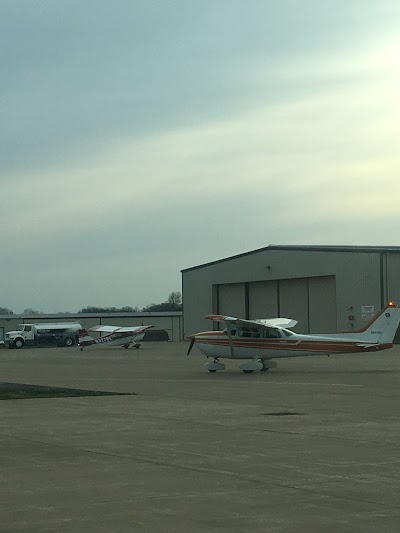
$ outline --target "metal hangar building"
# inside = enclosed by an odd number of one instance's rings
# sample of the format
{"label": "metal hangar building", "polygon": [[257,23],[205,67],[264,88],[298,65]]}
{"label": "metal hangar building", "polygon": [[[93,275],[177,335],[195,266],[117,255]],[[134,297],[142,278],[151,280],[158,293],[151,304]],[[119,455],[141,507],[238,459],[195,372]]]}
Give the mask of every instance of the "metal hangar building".
{"label": "metal hangar building", "polygon": [[218,327],[218,324],[204,319],[205,315],[213,313],[234,316],[246,319],[280,317],[294,318],[299,321],[294,330],[300,333],[326,333],[358,330],[391,300],[400,305],[400,247],[366,246],[298,246],[270,245],[263,248],[182,270],[183,318],[184,337],[193,333]]}

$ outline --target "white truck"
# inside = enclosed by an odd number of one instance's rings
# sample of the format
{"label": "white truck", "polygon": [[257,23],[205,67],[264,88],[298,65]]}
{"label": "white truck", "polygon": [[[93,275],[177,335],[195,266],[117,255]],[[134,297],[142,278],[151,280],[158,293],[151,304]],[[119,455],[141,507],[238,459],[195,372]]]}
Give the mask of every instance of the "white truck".
{"label": "white truck", "polygon": [[72,346],[77,344],[79,331],[82,327],[80,323],[72,322],[48,323],[43,322],[34,324],[19,324],[15,331],[10,331],[5,334],[5,344],[11,349],[20,349],[25,345],[32,345],[37,346],[41,345]]}

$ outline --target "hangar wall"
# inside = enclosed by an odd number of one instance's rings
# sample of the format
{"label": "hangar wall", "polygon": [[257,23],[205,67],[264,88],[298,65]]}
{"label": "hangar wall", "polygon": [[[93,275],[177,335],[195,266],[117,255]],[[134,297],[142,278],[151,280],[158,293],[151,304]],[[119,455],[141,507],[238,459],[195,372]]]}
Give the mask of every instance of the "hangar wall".
{"label": "hangar wall", "polygon": [[[157,313],[112,313],[108,314],[96,313],[87,314],[45,315],[36,315],[32,316],[18,315],[10,315],[0,316],[0,340],[4,340],[4,334],[8,331],[15,330],[18,324],[27,323],[58,322],[79,322],[83,327],[87,329],[99,324],[115,326],[135,326],[151,324],[157,329],[166,330],[171,341],[181,341],[183,338],[183,325],[182,312],[159,312]],[[95,332],[91,336],[96,337]]]}
{"label": "hangar wall", "polygon": [[381,247],[333,247],[269,246],[269,247],[182,271],[182,286],[184,306],[184,335],[207,329],[212,329],[211,323],[203,318],[208,313],[218,313],[250,318],[286,316],[300,321],[295,331],[307,333],[351,331],[362,327],[369,319],[363,306],[373,306],[375,313],[390,300],[400,302],[400,248],[388,249]]}
{"label": "hangar wall", "polygon": [[383,262],[383,282],[386,289],[385,296],[386,301],[394,300],[400,306],[400,252],[396,253],[388,252],[385,256]]}

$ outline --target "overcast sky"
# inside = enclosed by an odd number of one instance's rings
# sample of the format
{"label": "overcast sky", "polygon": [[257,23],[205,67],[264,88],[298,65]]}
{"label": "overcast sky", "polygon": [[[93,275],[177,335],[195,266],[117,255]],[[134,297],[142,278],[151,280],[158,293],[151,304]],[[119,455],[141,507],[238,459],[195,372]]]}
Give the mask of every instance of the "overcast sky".
{"label": "overcast sky", "polygon": [[76,311],[85,306],[142,306],[166,300],[170,292],[181,289],[181,269],[273,244],[400,245],[400,4],[399,0],[92,0],[2,0],[0,4],[0,194],[1,277],[0,305],[20,312],[29,306],[45,312]]}

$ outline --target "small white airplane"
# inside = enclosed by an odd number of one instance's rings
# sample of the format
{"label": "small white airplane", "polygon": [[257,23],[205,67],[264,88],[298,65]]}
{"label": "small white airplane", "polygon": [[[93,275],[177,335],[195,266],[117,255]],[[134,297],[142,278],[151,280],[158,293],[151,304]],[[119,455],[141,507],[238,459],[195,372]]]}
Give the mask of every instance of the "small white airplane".
{"label": "small white airplane", "polygon": [[95,338],[89,335],[88,331],[85,328],[79,331],[78,345],[81,351],[85,348],[104,348],[121,346],[128,349],[131,346],[138,349],[140,345],[138,341],[142,340],[146,330],[153,327],[153,325],[125,327],[101,325],[90,328],[89,331],[104,332],[108,334]]}
{"label": "small white airplane", "polygon": [[296,320],[285,318],[262,319],[246,320],[228,316],[218,315],[208,315],[204,318],[216,321],[225,322],[226,328],[222,331],[210,331],[197,333],[188,337],[191,341],[187,356],[195,343],[199,351],[208,358],[212,357],[214,361],[206,363],[206,368],[211,372],[224,369],[225,365],[219,361],[220,358],[237,359],[249,359],[238,366],[245,373],[251,373],[255,370],[265,371],[271,368],[275,368],[278,364],[272,359],[317,355],[344,354],[372,352],[393,348],[393,340],[400,322],[400,309],[391,301],[385,308],[360,330],[346,333],[326,334],[298,334],[288,330],[297,324]]}

